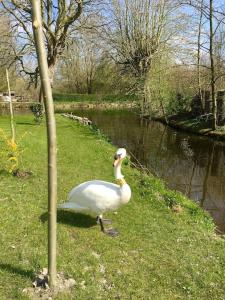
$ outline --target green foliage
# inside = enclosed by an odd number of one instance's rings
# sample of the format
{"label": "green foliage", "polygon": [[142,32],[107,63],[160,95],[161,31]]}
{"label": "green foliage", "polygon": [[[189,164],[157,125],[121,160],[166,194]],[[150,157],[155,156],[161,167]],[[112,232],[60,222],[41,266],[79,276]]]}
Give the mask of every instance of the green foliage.
{"label": "green foliage", "polygon": [[100,64],[97,68],[94,81],[93,84],[93,91],[98,94],[98,93],[109,94],[114,94],[118,95],[123,94],[133,94],[129,91],[133,91],[133,87],[134,87],[137,79],[132,76],[129,72],[121,72],[121,66],[119,66],[114,63],[113,62],[103,58],[101,63]]}
{"label": "green foliage", "polygon": [[166,109],[167,115],[173,115],[181,113],[188,112],[190,109],[191,98],[187,96],[188,97],[184,97],[182,94],[181,97],[178,93],[177,95],[174,94],[168,101],[166,105]]}
{"label": "green foliage", "polygon": [[1,171],[6,171],[7,173],[14,174],[19,168],[21,164],[21,158],[23,150],[19,143],[14,142],[11,138],[7,136],[3,129],[0,128],[0,167]]}
{"label": "green foliage", "polygon": [[101,132],[99,128],[94,124],[91,124],[89,127],[94,134],[100,139],[109,142],[107,143],[111,143],[111,141],[109,137]]}
{"label": "green foliage", "polygon": [[175,197],[169,193],[168,195],[168,193],[164,195],[164,200],[166,204],[169,208],[173,208],[174,206],[178,204],[178,203]]}
{"label": "green foliage", "polygon": [[35,104],[32,104],[30,107],[30,109],[34,115],[35,119],[36,122],[39,123],[42,121],[44,113],[43,105],[39,103]]}

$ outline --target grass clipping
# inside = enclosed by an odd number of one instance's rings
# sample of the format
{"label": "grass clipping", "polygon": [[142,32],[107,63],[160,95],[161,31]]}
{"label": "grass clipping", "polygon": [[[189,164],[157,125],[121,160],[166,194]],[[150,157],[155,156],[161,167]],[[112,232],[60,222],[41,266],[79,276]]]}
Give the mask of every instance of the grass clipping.
{"label": "grass clipping", "polygon": [[26,288],[22,291],[33,299],[40,299],[40,298],[44,300],[51,299],[59,293],[66,292],[70,292],[71,289],[76,285],[76,281],[72,278],[67,277],[64,273],[59,273],[57,274],[56,285],[52,288],[50,288],[48,284],[49,280],[48,276],[48,272],[47,268],[43,268],[42,271],[37,274],[36,275],[35,279],[32,283],[33,287]]}

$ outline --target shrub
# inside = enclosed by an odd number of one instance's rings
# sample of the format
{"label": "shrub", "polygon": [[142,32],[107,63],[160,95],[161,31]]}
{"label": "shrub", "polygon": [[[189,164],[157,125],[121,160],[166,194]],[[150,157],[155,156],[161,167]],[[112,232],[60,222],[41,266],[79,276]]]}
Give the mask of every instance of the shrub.
{"label": "shrub", "polygon": [[44,112],[43,107],[43,105],[39,103],[35,104],[33,104],[30,106],[30,110],[33,112],[35,119],[36,122],[39,123],[40,123],[43,117]]}

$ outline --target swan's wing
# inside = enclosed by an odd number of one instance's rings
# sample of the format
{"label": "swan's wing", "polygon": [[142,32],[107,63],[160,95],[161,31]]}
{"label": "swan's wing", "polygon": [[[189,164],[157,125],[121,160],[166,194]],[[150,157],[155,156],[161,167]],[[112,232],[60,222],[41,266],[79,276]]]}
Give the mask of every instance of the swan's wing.
{"label": "swan's wing", "polygon": [[119,205],[121,195],[119,186],[115,184],[103,181],[93,180],[95,181],[89,181],[81,184],[73,189],[70,193],[68,197],[68,201],[76,203],[82,207],[86,207],[86,209],[97,213],[102,212],[108,210],[116,210]]}

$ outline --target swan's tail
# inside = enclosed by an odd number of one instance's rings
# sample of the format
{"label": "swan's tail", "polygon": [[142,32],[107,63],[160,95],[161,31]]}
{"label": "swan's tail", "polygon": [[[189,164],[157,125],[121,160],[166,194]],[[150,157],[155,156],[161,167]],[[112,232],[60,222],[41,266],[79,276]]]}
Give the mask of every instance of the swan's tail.
{"label": "swan's tail", "polygon": [[78,211],[82,211],[86,210],[85,208],[78,205],[74,203],[70,202],[68,202],[60,204],[56,207],[59,209],[70,209]]}

